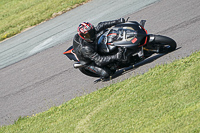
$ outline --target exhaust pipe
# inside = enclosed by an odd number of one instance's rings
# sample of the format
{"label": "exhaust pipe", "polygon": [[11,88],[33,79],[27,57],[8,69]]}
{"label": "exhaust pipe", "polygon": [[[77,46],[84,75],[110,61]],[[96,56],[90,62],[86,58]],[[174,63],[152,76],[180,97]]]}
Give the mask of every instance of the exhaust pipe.
{"label": "exhaust pipe", "polygon": [[78,68],[80,68],[84,66],[85,65],[83,65],[80,63],[75,63],[74,62],[73,67],[77,69]]}

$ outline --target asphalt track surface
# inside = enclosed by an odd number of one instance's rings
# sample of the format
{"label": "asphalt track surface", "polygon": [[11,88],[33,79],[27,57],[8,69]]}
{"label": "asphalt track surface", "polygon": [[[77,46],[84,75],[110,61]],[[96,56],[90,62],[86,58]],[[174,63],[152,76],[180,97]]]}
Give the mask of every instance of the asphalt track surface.
{"label": "asphalt track surface", "polygon": [[[0,79],[0,125],[6,125],[11,124],[20,116],[25,116],[35,114],[47,110],[53,106],[57,106],[75,97],[90,93],[110,84],[118,82],[135,75],[144,73],[155,66],[160,64],[169,63],[174,60],[189,56],[192,53],[200,50],[199,42],[200,42],[200,0],[162,0],[149,5],[142,9],[140,8],[145,6],[144,5],[135,10],[130,11],[132,5],[129,2],[127,8],[125,5],[126,2],[118,0],[117,5],[115,0],[106,5],[106,0],[94,0],[86,4],[58,17],[40,25],[13,38],[19,38],[16,40],[4,41],[2,46],[6,48],[5,43],[14,43],[24,39],[23,37],[30,33],[37,34],[36,29],[41,29],[41,31],[46,24],[48,27],[52,27],[57,23],[64,21],[67,21],[62,17],[67,17],[71,23],[73,17],[77,17],[77,13],[85,9],[90,13],[96,14],[101,11],[105,13],[103,14],[95,15],[87,20],[83,20],[84,18],[76,19],[77,24],[83,21],[90,21],[97,25],[97,21],[102,21],[114,19],[121,17],[130,17],[130,20],[134,20],[139,21],[143,19],[147,20],[145,27],[150,34],[158,34],[168,36],[174,39],[177,43],[178,49],[171,53],[164,55],[154,55],[146,61],[139,64],[138,67],[120,75],[111,81],[94,83],[96,78],[86,76],[72,67],[73,62],[69,60],[62,54],[72,43],[73,32],[69,34],[67,41],[64,42],[61,37],[64,37],[66,31],[64,30],[55,35],[51,32],[47,31],[42,34],[52,34],[51,37],[39,36],[34,36],[35,40],[41,39],[41,43],[39,45],[31,47],[28,53],[19,56],[24,56],[18,62],[13,64],[13,62],[19,51],[11,51],[9,50],[18,46],[14,46],[6,51],[1,51],[1,55],[3,52],[10,51],[10,57],[4,57],[8,59],[13,58],[5,64],[10,66],[4,66],[1,60]],[[114,5],[121,7],[117,10],[113,8],[106,11],[101,8],[108,8]],[[67,26],[60,24],[60,26],[54,27],[54,30]],[[75,24],[68,25],[68,29],[75,27]],[[97,2],[99,2],[103,5],[98,6]],[[22,53],[27,50],[21,49]],[[25,42],[31,41],[31,39],[24,41]],[[58,42],[53,42],[54,38]],[[67,15],[72,16],[72,19]],[[55,45],[57,43],[60,45]]]}

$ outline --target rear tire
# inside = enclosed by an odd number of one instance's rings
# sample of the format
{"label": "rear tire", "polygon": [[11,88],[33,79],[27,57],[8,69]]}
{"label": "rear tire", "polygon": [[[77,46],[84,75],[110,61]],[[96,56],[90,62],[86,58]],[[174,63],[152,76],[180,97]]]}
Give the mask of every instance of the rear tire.
{"label": "rear tire", "polygon": [[100,76],[88,70],[83,67],[79,68],[79,70],[84,74],[88,76],[95,77],[100,77]]}
{"label": "rear tire", "polygon": [[155,39],[154,37],[154,42],[153,42],[156,47],[159,47],[159,53],[167,53],[175,50],[177,46],[176,42],[172,39],[168,37],[159,35],[154,35]]}

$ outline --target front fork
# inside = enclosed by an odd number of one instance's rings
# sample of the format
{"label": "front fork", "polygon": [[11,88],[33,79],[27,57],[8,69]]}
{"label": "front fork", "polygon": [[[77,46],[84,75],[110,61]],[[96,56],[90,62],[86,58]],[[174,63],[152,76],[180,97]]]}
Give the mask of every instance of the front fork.
{"label": "front fork", "polygon": [[141,48],[138,53],[137,53],[139,58],[141,59],[144,58],[144,47],[142,46],[143,47],[139,47]]}
{"label": "front fork", "polygon": [[143,46],[143,50],[151,52],[159,53],[159,47],[157,47],[153,46],[155,39],[155,35],[151,34],[149,34],[148,37],[148,42],[144,48]]}

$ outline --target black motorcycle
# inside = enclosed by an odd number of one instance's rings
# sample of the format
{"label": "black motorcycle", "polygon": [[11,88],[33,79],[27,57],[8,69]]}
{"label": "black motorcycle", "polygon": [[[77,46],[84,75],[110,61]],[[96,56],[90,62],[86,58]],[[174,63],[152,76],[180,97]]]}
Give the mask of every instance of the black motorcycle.
{"label": "black motorcycle", "polygon": [[[148,34],[144,27],[146,20],[141,20],[140,23],[139,23],[135,21],[128,21],[125,23],[120,24],[116,25],[111,28],[107,29],[101,37],[99,38],[97,46],[98,52],[101,55],[112,55],[116,53],[117,53],[119,47],[120,47],[125,50],[124,51],[123,59],[121,61],[113,63],[108,64],[107,67],[108,68],[114,73],[118,70],[133,65],[146,59],[155,53],[168,53],[176,49],[176,42],[172,39],[168,37],[159,35]],[[62,54],[66,55],[70,60],[75,60],[74,67],[78,69],[83,73],[89,76],[95,77],[99,77],[100,76],[96,74],[91,72],[86,69],[85,70],[85,65],[82,65],[76,55],[73,49],[73,46],[71,46]]]}

